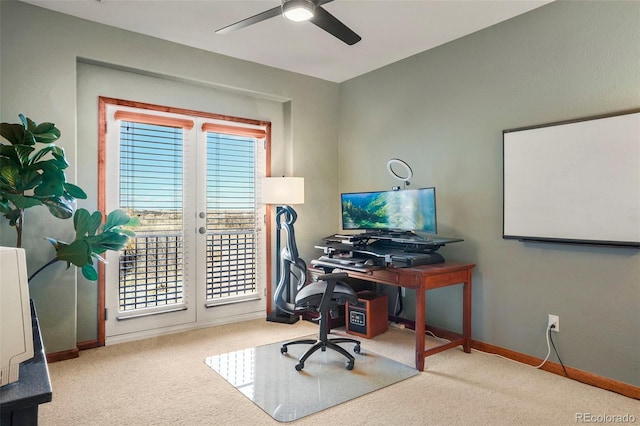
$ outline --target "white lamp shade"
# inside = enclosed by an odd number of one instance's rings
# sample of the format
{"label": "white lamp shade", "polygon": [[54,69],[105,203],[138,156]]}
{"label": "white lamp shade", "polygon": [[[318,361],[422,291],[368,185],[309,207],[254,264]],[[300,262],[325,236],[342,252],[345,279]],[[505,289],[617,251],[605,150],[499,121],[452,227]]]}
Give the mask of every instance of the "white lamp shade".
{"label": "white lamp shade", "polygon": [[304,178],[300,177],[268,177],[263,179],[262,184],[262,202],[265,204],[284,205],[299,204],[304,204]]}

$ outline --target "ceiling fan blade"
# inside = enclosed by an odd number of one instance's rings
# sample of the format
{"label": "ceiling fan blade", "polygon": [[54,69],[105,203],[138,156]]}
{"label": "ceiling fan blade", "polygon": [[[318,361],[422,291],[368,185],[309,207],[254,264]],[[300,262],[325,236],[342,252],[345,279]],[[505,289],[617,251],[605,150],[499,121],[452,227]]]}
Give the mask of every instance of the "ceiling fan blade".
{"label": "ceiling fan blade", "polygon": [[282,11],[281,6],[278,6],[273,8],[237,22],[219,29],[214,32],[220,34],[225,34],[263,21],[281,15]]}
{"label": "ceiling fan blade", "polygon": [[352,45],[360,41],[361,37],[332,15],[322,7],[318,6],[315,11],[315,16],[309,21],[317,26],[333,35],[348,45]]}

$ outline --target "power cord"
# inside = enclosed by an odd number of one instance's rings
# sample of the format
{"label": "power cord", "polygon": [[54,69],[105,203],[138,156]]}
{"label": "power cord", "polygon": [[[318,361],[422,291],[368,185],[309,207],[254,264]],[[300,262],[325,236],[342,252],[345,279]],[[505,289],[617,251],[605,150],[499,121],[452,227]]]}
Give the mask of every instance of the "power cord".
{"label": "power cord", "polygon": [[549,330],[548,335],[549,333],[549,338],[553,347],[555,353],[562,367],[564,373],[566,377],[569,377],[568,373],[563,363],[555,345],[553,341],[553,339],[551,335],[551,329],[556,327],[554,326],[556,325],[552,325]]}
{"label": "power cord", "polygon": [[551,329],[555,327],[555,325],[550,323],[547,327],[546,333],[546,338],[548,350],[547,354],[542,363],[537,366],[533,367],[537,369],[538,369],[542,367],[547,361],[549,358],[551,351],[550,338],[551,340]]}
{"label": "power cord", "polygon": [[450,342],[450,340],[436,335],[432,332],[429,330],[425,330],[425,334],[429,334],[430,335],[434,338],[440,340]]}
{"label": "power cord", "polygon": [[545,358],[540,365],[533,367],[539,369],[547,362],[551,352],[551,347],[553,347],[555,353],[562,367],[564,373],[566,377],[569,377],[568,373],[563,363],[556,347],[553,340],[552,335],[552,331],[555,327],[555,324],[549,324],[546,331],[546,337],[548,350],[547,354]]}

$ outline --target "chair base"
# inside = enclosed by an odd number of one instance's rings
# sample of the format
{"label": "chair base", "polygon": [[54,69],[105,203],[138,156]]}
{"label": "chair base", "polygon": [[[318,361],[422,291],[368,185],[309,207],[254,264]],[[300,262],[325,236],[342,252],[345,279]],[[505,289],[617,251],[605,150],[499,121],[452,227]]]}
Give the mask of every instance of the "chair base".
{"label": "chair base", "polygon": [[281,353],[284,354],[288,352],[288,346],[299,344],[309,344],[313,345],[301,357],[298,363],[295,367],[296,371],[301,371],[304,367],[304,362],[314,353],[318,350],[324,351],[328,348],[340,353],[347,358],[347,362],[345,364],[346,370],[351,370],[354,368],[355,358],[345,349],[338,345],[338,343],[355,343],[354,353],[360,353],[360,341],[348,338],[333,338],[322,340],[305,339],[284,343],[281,348]]}

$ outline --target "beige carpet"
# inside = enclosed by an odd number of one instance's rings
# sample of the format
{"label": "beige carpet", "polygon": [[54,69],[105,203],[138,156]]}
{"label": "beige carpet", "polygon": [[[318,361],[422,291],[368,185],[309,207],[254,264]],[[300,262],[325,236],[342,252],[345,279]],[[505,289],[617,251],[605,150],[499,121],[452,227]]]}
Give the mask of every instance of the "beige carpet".
{"label": "beige carpet", "polygon": [[[207,356],[307,335],[316,332],[316,325],[306,322],[288,325],[257,320],[109,346],[82,352],[79,358],[51,364],[50,371],[53,389],[53,402],[40,406],[40,425],[268,425],[279,424],[202,362]],[[634,416],[636,423],[640,423],[640,401],[586,385],[546,372],[480,352],[465,353],[458,347],[427,358],[425,373],[288,424],[301,425],[332,424],[365,425],[516,425],[566,425],[579,423],[576,416]],[[412,366],[414,333],[407,330],[390,329],[387,333],[363,342],[363,348]]]}

